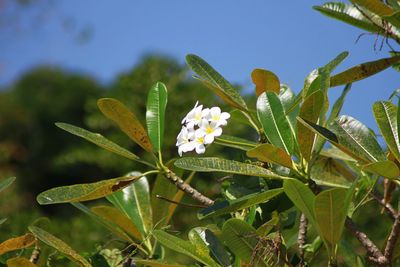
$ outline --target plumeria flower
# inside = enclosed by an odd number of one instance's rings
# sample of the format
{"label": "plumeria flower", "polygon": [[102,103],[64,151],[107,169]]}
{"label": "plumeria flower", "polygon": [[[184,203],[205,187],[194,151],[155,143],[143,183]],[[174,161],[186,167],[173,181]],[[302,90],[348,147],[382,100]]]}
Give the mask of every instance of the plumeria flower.
{"label": "plumeria flower", "polygon": [[182,125],[183,124],[187,123],[188,128],[192,128],[197,125],[201,122],[202,118],[209,115],[210,110],[207,108],[203,110],[203,105],[199,105],[198,107],[198,101],[197,101],[194,107],[187,115],[182,121]]}
{"label": "plumeria flower", "polygon": [[226,112],[222,112],[221,114],[221,109],[218,107],[212,107],[209,112],[207,117],[206,117],[209,121],[214,122],[218,125],[220,125],[224,126],[227,124],[227,120],[230,118],[230,114]]}
{"label": "plumeria flower", "polygon": [[205,151],[205,140],[203,136],[199,133],[195,132],[195,137],[193,141],[191,141],[192,145],[195,150],[197,154],[203,154]]}
{"label": "plumeria flower", "polygon": [[213,121],[209,122],[208,120],[204,119],[203,119],[199,125],[200,128],[196,130],[196,135],[199,136],[203,136],[204,138],[204,142],[205,144],[209,144],[213,142],[215,137],[217,137],[221,135],[222,133],[222,128],[217,124],[218,123]]}
{"label": "plumeria flower", "polygon": [[187,152],[193,150],[189,144],[194,138],[194,130],[193,128],[189,129],[187,127],[183,126],[180,133],[178,134],[176,146],[178,146],[178,152],[180,156],[182,156],[182,152]]}

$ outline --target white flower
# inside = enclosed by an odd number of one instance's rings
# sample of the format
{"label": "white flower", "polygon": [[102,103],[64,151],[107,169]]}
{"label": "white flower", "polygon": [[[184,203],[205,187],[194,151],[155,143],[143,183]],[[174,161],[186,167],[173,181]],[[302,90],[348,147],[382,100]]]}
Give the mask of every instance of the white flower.
{"label": "white flower", "polygon": [[214,121],[210,122],[208,120],[204,119],[203,119],[199,125],[200,128],[196,130],[196,136],[203,136],[204,138],[204,142],[205,144],[209,144],[213,142],[214,141],[214,137],[217,137],[221,135],[222,133],[222,128],[215,122]]}
{"label": "white flower", "polygon": [[215,122],[217,125],[224,126],[227,124],[227,120],[230,118],[230,114],[226,112],[222,112],[221,114],[221,109],[218,107],[212,107],[209,112],[207,117],[205,118],[207,119],[211,122]]}
{"label": "white flower", "polygon": [[187,127],[190,128],[192,128],[197,125],[201,122],[202,118],[209,115],[210,110],[207,108],[203,110],[203,105],[198,106],[198,101],[197,101],[194,107],[186,116],[182,121],[182,125],[183,124],[187,123]]}
{"label": "white flower", "polygon": [[194,138],[194,130],[193,128],[189,128],[189,130],[187,127],[183,126],[180,133],[178,135],[177,139],[176,146],[178,146],[178,152],[180,156],[182,156],[182,152],[187,152],[193,150],[189,144]]}

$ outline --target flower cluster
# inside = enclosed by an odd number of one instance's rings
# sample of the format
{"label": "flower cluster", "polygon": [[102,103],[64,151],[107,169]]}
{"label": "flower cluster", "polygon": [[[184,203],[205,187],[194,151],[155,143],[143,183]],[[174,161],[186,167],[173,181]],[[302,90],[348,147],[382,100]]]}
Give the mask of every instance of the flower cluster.
{"label": "flower cluster", "polygon": [[182,120],[182,128],[177,138],[178,153],[181,157],[183,152],[196,151],[196,153],[201,154],[205,152],[205,145],[211,144],[214,140],[214,138],[219,136],[222,134],[222,130],[221,126],[225,126],[227,124],[227,120],[230,118],[230,114],[226,112],[221,112],[220,107],[204,108],[203,110],[203,105],[198,105],[197,101],[194,107]]}

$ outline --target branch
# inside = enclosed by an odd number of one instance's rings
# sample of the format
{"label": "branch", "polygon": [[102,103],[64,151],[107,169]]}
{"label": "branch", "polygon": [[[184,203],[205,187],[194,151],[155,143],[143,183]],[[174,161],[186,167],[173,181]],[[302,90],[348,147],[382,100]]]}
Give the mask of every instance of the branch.
{"label": "branch", "polygon": [[308,221],[303,212],[300,217],[300,221],[298,237],[298,244],[300,257],[302,262],[304,262],[304,247],[306,243],[306,237],[307,233]]}
{"label": "branch", "polygon": [[397,241],[399,237],[400,231],[400,223],[399,214],[396,214],[392,229],[388,238],[385,249],[384,254],[388,262],[391,262],[393,254],[394,249]]}
{"label": "branch", "polygon": [[165,167],[165,172],[164,174],[167,179],[178,187],[178,189],[182,190],[183,191],[197,201],[206,206],[210,206],[214,204],[214,201],[207,197],[202,194],[188,184],[183,181],[182,179],[169,169]]}
{"label": "branch", "polygon": [[370,194],[380,205],[384,207],[384,208],[392,218],[393,219],[395,219],[397,215],[397,213],[391,205],[390,203],[386,203],[384,199],[380,198],[379,196],[374,193],[371,192]]}

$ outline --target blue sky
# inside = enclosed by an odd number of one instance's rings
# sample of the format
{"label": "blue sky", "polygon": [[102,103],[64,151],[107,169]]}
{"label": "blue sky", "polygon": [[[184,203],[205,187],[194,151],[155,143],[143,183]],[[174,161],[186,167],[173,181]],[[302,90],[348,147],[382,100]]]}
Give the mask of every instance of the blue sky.
{"label": "blue sky", "polygon": [[[324,1],[305,0],[277,1],[256,0],[250,1],[239,0],[233,1],[224,0],[180,1],[176,0],[160,1],[141,0],[131,1],[60,0],[54,2],[45,15],[45,22],[37,26],[32,26],[34,11],[23,11],[20,16],[22,25],[18,31],[6,27],[0,28],[0,86],[6,86],[16,79],[23,72],[39,64],[51,64],[58,65],[70,70],[86,73],[105,83],[111,82],[115,75],[134,66],[145,53],[155,52],[170,55],[183,63],[186,54],[193,53],[203,57],[230,81],[242,84],[248,88],[252,87],[250,73],[255,68],[265,68],[277,74],[282,82],[287,84],[297,92],[301,89],[305,77],[313,69],[323,65],[342,51],[349,51],[350,55],[338,70],[342,70],[353,65],[387,56],[386,47],[381,51],[374,51],[375,35],[364,35],[356,45],[355,41],[362,31],[328,18],[313,10],[311,6],[324,3]],[[390,69],[369,79],[354,84],[344,108],[344,112],[357,118],[376,130],[371,109],[373,101],[387,98],[392,91],[400,87],[399,74]],[[83,28],[91,29],[91,39],[84,43],[77,42],[72,31]],[[72,18],[70,28],[64,30],[62,26],[64,18]],[[341,88],[332,89],[332,96],[337,96]]]}

